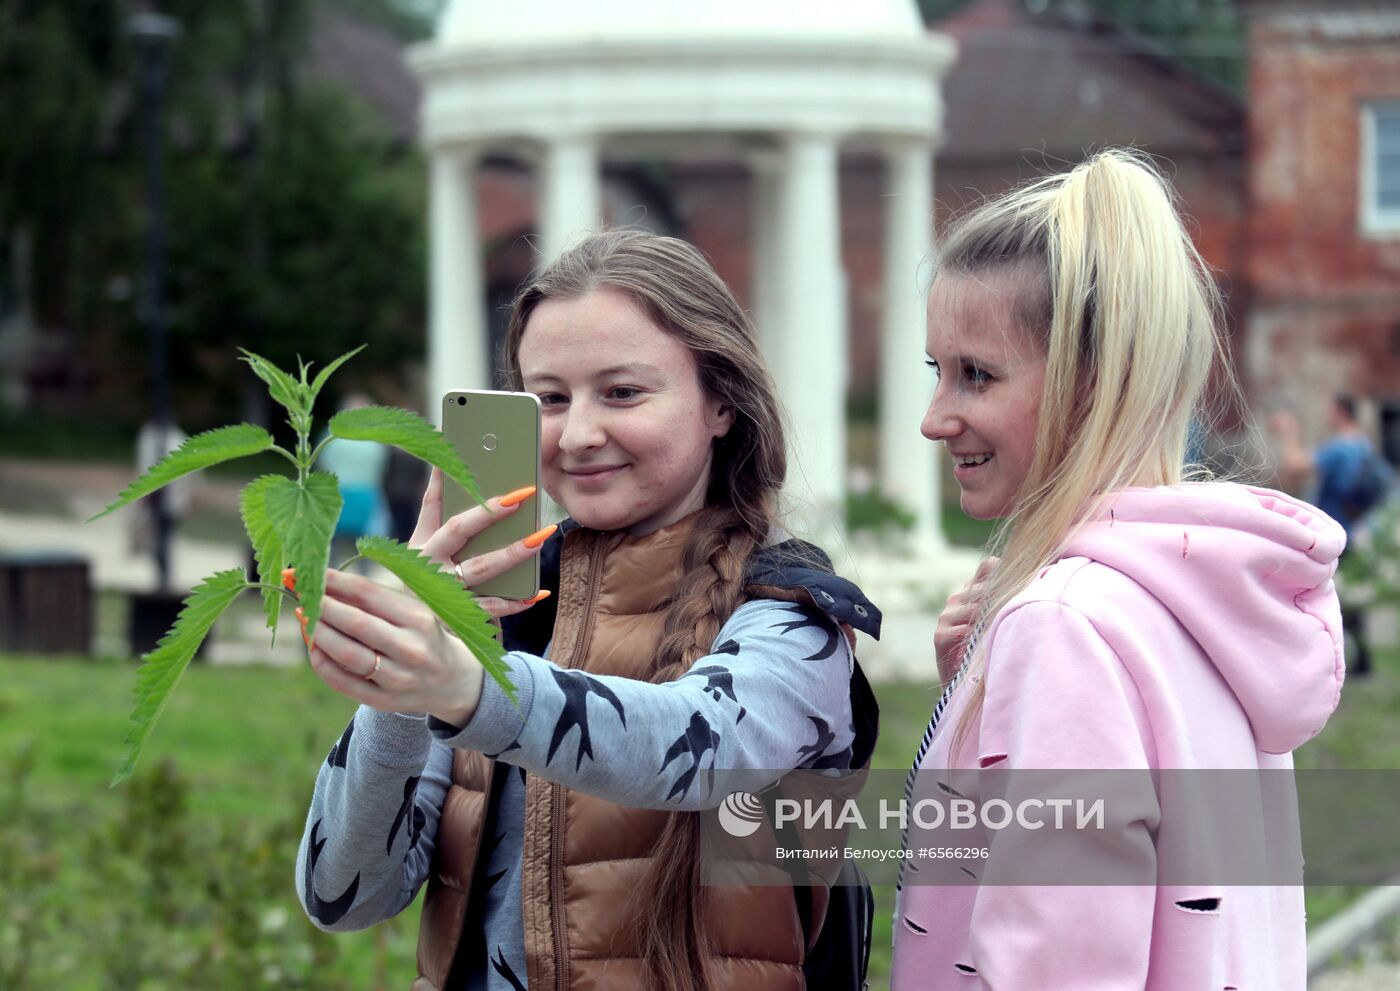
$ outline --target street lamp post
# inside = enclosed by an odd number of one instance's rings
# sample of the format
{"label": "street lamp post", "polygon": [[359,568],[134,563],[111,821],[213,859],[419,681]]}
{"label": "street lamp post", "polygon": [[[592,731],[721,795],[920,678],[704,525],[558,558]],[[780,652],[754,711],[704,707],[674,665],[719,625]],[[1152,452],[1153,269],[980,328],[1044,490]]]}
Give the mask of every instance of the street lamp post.
{"label": "street lamp post", "polygon": [[[139,306],[141,319],[150,335],[155,458],[160,459],[166,452],[166,436],[170,421],[168,373],[168,321],[163,297],[166,244],[162,122],[169,47],[179,32],[178,20],[152,11],[141,11],[130,16],[127,27],[141,54],[141,96],[146,173],[147,222],[145,279]],[[164,489],[152,493],[158,592],[169,588],[169,547],[171,520]]]}

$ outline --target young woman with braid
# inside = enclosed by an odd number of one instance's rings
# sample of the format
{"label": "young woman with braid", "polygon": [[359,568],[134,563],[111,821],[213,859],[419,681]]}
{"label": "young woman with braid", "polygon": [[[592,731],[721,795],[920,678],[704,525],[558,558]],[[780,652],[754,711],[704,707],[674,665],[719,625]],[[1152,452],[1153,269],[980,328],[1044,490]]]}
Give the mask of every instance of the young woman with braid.
{"label": "young woman with braid", "polygon": [[[773,514],[786,467],[780,409],[746,315],[703,258],[684,242],[639,232],[613,231],[593,236],[561,257],[517,296],[511,316],[504,359],[514,385],[539,395],[543,410],[542,482],[570,519],[504,551],[464,558],[462,548],[492,520],[480,507],[441,521],[442,479],[432,475],[412,545],[447,566],[458,558],[468,586],[539,552],[547,597],[530,604],[483,600],[503,622],[515,705],[414,597],[332,569],[310,664],[329,686],[363,704],[319,772],[297,868],[300,897],[310,917],[325,930],[363,929],[400,912],[426,879],[415,988],[802,989],[805,934],[791,887],[709,888],[700,883],[698,813],[721,798],[704,788],[704,770],[850,766],[855,735],[851,693],[861,684],[850,648],[849,627],[878,632],[878,612],[853,585],[833,575],[819,550],[783,536]],[[495,512],[514,512],[522,493],[489,502]]]}
{"label": "young woman with braid", "polygon": [[[1333,579],[1345,534],[1323,511],[1278,492],[1225,481],[1184,481],[1189,426],[1212,372],[1225,381],[1218,292],[1176,212],[1167,183],[1144,157],[1106,150],[1077,167],[996,199],[955,223],[944,237],[928,304],[927,354],[938,378],[922,433],[947,444],[967,514],[1002,521],[996,560],[943,617],[939,660],[949,683],[919,755],[919,797],[955,785],[959,796],[1007,785],[1007,771],[1055,769],[1058,794],[1096,794],[1101,770],[1134,771],[1133,781],[1162,782],[1165,769],[1268,771],[1255,779],[1289,780],[1292,750],[1320,731],[1338,702],[1343,675],[1340,615]],[[1054,829],[997,832],[986,839],[988,855],[965,868],[981,884],[925,885],[936,871],[908,860],[896,911],[891,988],[895,990],[1297,989],[1307,983],[1302,886],[1255,875],[1248,887],[1212,872],[1175,873],[1182,837],[1194,852],[1228,831],[1295,868],[1302,863],[1295,808],[1271,804],[1240,786],[1241,803],[1182,829],[1164,784],[1108,797],[1106,816],[1058,840]],[[1118,873],[1079,872],[1059,887],[1010,884],[1028,852]]]}

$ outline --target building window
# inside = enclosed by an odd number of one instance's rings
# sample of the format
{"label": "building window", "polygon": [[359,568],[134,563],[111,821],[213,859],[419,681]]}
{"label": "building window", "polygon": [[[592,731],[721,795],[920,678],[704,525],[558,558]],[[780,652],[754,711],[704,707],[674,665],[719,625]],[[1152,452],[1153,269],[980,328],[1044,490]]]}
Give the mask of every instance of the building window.
{"label": "building window", "polygon": [[1361,131],[1361,218],[1363,230],[1368,233],[1400,235],[1400,101],[1367,104],[1362,108]]}

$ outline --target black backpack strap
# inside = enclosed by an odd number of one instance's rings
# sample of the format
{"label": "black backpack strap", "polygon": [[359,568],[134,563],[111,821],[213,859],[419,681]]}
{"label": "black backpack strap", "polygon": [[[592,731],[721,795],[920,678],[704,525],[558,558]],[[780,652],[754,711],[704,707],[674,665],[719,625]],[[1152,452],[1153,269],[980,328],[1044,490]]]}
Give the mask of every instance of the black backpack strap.
{"label": "black backpack strap", "polygon": [[[830,892],[821,931],[803,962],[807,991],[860,991],[866,984],[873,930],[874,898],[869,881],[855,861],[845,859]],[[878,736],[879,707],[875,695],[858,662],[853,662],[850,689],[855,739],[852,748],[852,767],[867,768]],[[793,882],[797,911],[808,942],[812,943],[812,878],[801,857],[783,862]],[[777,829],[779,841],[787,848],[796,848],[801,844],[790,822]],[[780,791],[774,788],[764,796],[769,806],[770,823],[776,821],[774,803]]]}
{"label": "black backpack strap", "polygon": [[875,695],[857,660],[853,658],[853,668],[850,680],[850,690],[855,739],[853,744],[852,763],[853,768],[866,768],[872,758],[878,736],[879,720],[879,706]]}

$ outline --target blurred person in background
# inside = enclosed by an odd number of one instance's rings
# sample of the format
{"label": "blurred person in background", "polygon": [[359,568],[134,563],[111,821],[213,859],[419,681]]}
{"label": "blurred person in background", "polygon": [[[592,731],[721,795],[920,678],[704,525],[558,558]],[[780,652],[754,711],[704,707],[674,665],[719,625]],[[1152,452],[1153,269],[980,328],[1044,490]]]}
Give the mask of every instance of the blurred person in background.
{"label": "blurred person in background", "polygon": [[[168,424],[162,429],[149,420],[141,425],[136,438],[136,470],[138,478],[168,455],[176,450],[189,438],[174,422]],[[154,495],[142,499],[142,512],[132,514],[129,546],[132,553],[153,553],[157,541],[156,501]],[[172,532],[189,513],[193,491],[201,473],[191,473],[166,485],[162,490],[164,507]]]}
{"label": "blurred person in background", "polygon": [[[390,452],[386,446],[376,442],[333,437],[326,443],[318,458],[317,467],[334,473],[338,477],[343,508],[336,524],[332,543],[331,560],[333,564],[343,562],[355,554],[355,541],[362,536],[384,536],[390,533],[390,514],[384,491],[384,480]],[[339,411],[371,406],[371,398],[362,393],[350,393],[341,401]],[[368,562],[360,558],[354,566],[367,573]]]}
{"label": "blurred person in background", "polygon": [[[1337,395],[1328,408],[1329,437],[1313,451],[1303,446],[1301,423],[1291,411],[1279,410],[1270,420],[1280,446],[1280,480],[1291,489],[1306,492],[1311,500],[1344,528],[1350,546],[1369,512],[1383,500],[1390,484],[1389,471],[1358,420],[1356,400],[1348,395]],[[1372,667],[1364,607],[1350,594],[1343,583],[1343,622],[1354,649],[1351,671],[1358,675],[1367,675]]]}

